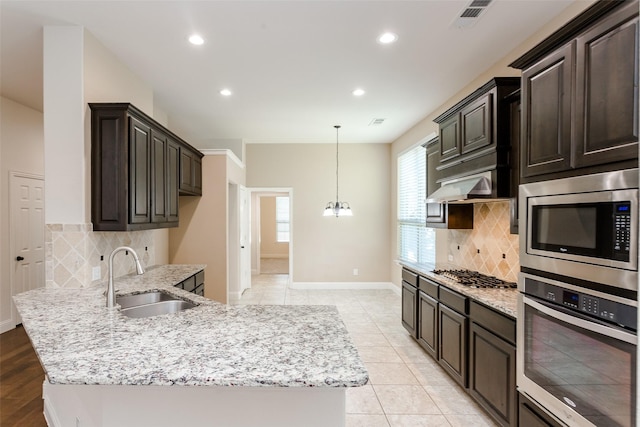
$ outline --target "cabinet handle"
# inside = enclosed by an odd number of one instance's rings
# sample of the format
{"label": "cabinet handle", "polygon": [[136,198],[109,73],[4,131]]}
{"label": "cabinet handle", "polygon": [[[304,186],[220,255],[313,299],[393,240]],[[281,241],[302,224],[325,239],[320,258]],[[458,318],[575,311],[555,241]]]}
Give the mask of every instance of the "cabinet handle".
{"label": "cabinet handle", "polygon": [[21,256],[17,256],[16,259],[16,261],[23,261],[24,259],[25,258]]}

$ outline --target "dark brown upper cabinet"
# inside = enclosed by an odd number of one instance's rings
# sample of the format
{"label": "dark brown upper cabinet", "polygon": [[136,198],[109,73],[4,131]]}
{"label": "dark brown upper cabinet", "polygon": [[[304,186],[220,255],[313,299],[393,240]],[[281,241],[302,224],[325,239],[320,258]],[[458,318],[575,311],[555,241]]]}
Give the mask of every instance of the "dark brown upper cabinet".
{"label": "dark brown upper cabinet", "polygon": [[[183,194],[180,188],[182,173],[182,153],[187,152],[200,166],[202,154],[171,132],[129,103],[91,103],[92,167],[91,175],[92,181],[92,222],[94,231],[124,231],[174,227],[178,225],[179,194]],[[202,186],[201,167],[195,167],[189,163],[190,183],[198,183],[200,194]],[[198,194],[193,184],[188,194]]]}
{"label": "dark brown upper cabinet", "polygon": [[197,151],[192,150],[186,147],[181,147],[180,154],[180,174],[179,189],[180,195],[202,195],[202,161],[201,163],[202,154]]}
{"label": "dark brown upper cabinet", "polygon": [[[429,181],[435,182],[437,189],[442,182],[490,170],[502,182],[506,182],[506,185],[500,185],[495,196],[509,198],[509,180],[504,181],[502,177],[507,177],[511,166],[509,153],[511,148],[509,129],[509,107],[505,99],[510,94],[520,88],[520,77],[495,77],[433,120],[439,125],[439,143],[437,157],[427,161],[433,163],[437,162],[432,170],[433,176],[429,176]],[[428,187],[428,196],[434,192]]]}
{"label": "dark brown upper cabinet", "polygon": [[638,1],[599,1],[510,65],[523,70],[522,87],[521,182],[529,182],[636,167],[638,163]]}

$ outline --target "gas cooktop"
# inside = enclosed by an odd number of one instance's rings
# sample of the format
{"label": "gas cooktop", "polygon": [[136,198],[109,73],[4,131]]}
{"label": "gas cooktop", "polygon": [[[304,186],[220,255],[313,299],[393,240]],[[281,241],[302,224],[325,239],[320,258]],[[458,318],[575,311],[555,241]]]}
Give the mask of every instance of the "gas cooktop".
{"label": "gas cooktop", "polygon": [[458,283],[459,284],[475,288],[493,288],[508,289],[517,288],[517,283],[513,282],[507,282],[492,276],[485,275],[481,273],[464,269],[435,269],[432,273],[445,277]]}

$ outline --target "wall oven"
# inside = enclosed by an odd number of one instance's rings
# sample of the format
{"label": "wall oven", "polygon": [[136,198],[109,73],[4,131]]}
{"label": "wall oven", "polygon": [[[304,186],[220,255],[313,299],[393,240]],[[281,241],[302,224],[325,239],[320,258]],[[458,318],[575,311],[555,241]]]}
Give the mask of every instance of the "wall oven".
{"label": "wall oven", "polygon": [[636,427],[636,399],[637,305],[635,301],[627,300],[570,284],[521,272],[519,284],[521,292],[519,299],[517,380],[519,391],[526,394],[569,426],[611,426]]}
{"label": "wall oven", "polygon": [[520,260],[518,325],[517,380],[518,389],[551,413],[561,422],[569,426],[636,426],[638,255],[638,168],[522,185],[519,192],[520,226]]}
{"label": "wall oven", "polygon": [[638,281],[638,168],[620,171],[528,184],[520,186],[520,211],[525,223],[520,236],[520,262],[525,271],[532,269],[635,291]]}

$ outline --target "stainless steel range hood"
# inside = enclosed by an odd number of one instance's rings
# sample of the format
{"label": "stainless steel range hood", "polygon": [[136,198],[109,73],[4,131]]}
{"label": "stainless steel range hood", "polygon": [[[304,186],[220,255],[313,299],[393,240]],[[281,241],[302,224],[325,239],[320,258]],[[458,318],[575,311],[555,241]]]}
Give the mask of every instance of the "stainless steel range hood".
{"label": "stainless steel range hood", "polygon": [[440,188],[432,193],[426,200],[427,203],[472,203],[475,201],[489,201],[495,198],[493,191],[492,178],[492,172],[488,171],[480,174],[473,175],[448,181],[442,183]]}

